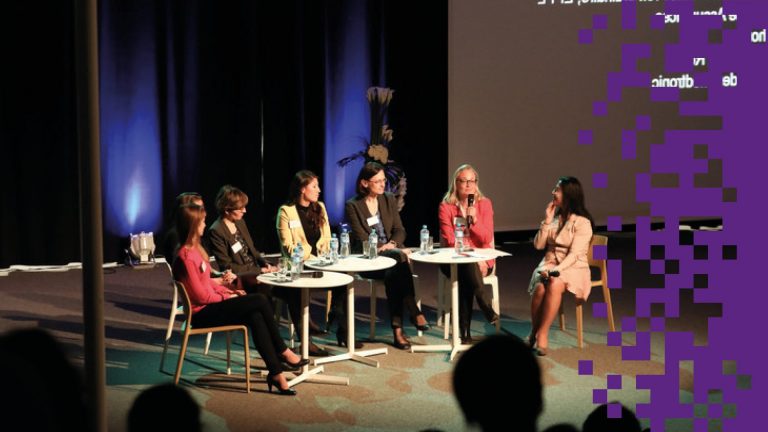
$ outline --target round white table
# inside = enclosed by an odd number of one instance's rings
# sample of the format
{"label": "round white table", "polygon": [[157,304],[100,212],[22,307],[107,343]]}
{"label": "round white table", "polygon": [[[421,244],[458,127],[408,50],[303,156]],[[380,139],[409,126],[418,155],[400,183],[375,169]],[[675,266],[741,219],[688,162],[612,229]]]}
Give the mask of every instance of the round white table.
{"label": "round white table", "polygon": [[460,255],[456,253],[454,248],[438,248],[433,253],[423,254],[419,252],[414,252],[410,254],[410,259],[414,261],[433,264],[450,264],[451,294],[451,314],[452,336],[449,344],[429,345],[412,345],[411,352],[421,352],[450,351],[450,360],[452,360],[458,352],[469,349],[470,345],[461,344],[459,333],[457,264],[465,264],[474,263],[507,256],[511,256],[509,253],[490,248],[484,249],[474,249],[469,252],[465,252]]}
{"label": "round white table", "polygon": [[[351,276],[341,273],[324,271],[321,278],[303,277],[296,280],[280,280],[277,273],[265,273],[258,276],[257,280],[262,283],[274,286],[301,289],[302,323],[301,341],[302,349],[302,358],[307,360],[309,347],[309,289],[327,289],[351,284],[353,280]],[[349,385],[349,378],[324,375],[322,376],[317,375],[324,371],[322,366],[310,370],[308,364],[301,368],[301,373],[288,381],[289,388],[304,381],[334,384]]]}
{"label": "round white table", "polygon": [[[379,362],[375,360],[366,358],[373,355],[388,354],[388,349],[384,348],[356,351],[354,346],[355,342],[354,311],[354,285],[351,280],[347,285],[347,352],[341,354],[320,358],[314,360],[315,365],[345,360],[352,360],[379,368]],[[380,255],[374,259],[365,258],[360,255],[350,255],[349,257],[341,258],[335,263],[330,265],[319,259],[305,261],[305,267],[324,271],[344,273],[353,280],[351,275],[362,272],[382,270],[393,267],[396,263],[394,259]]]}

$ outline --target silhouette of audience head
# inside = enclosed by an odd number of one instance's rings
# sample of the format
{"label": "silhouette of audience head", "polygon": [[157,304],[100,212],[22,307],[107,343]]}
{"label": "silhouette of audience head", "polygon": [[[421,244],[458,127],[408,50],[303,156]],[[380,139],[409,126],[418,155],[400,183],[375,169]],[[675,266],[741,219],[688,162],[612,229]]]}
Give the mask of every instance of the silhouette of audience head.
{"label": "silhouette of audience head", "polygon": [[128,432],[165,432],[173,430],[179,430],[187,432],[201,432],[200,407],[185,389],[170,383],[153,386],[141,392],[134,402],[128,414]]}
{"label": "silhouette of audience head", "polygon": [[71,364],[63,349],[51,334],[41,329],[22,329],[12,331],[0,336],[0,368],[3,372],[3,384],[6,394],[0,406],[0,415],[3,430],[24,430],[57,431],[86,430],[84,389],[80,371]]}
{"label": "silhouette of audience head", "polygon": [[455,395],[463,412],[468,425],[479,427],[483,432],[496,431],[535,431],[537,419],[543,408],[541,376],[539,365],[529,346],[516,336],[504,335],[494,335],[479,342],[462,355],[456,365],[453,376],[453,384]]}
{"label": "silhouette of audience head", "polygon": [[[629,409],[617,402],[601,405],[594,410],[589,415],[584,422],[582,428],[582,432],[641,432],[641,426],[639,421],[633,412]],[[610,410],[609,405],[616,405],[620,406],[620,417],[609,417]]]}

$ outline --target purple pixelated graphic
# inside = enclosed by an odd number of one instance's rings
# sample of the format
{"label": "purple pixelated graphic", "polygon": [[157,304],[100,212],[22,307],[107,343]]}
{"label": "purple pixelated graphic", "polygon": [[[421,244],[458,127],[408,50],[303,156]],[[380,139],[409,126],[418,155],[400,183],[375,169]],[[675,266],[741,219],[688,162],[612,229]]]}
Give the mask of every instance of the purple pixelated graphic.
{"label": "purple pixelated graphic", "polygon": [[595,188],[606,188],[608,185],[608,178],[606,173],[594,173],[592,177],[592,186]]}
{"label": "purple pixelated graphic", "polygon": [[622,331],[629,332],[633,332],[637,330],[637,320],[635,317],[629,316],[630,317],[626,317],[622,318],[621,323],[621,327]]}
{"label": "purple pixelated graphic", "polygon": [[610,418],[621,418],[622,416],[622,408],[620,403],[609,403],[607,409],[607,417]]}
{"label": "purple pixelated graphic", "polygon": [[594,102],[593,105],[593,115],[596,116],[606,116],[608,112],[607,103],[605,102]]}
{"label": "purple pixelated graphic", "polygon": [[621,389],[622,387],[622,375],[610,374],[608,375],[607,376],[607,388],[610,389]]}
{"label": "purple pixelated graphic", "polygon": [[592,375],[593,373],[593,364],[592,360],[579,360],[578,365],[578,371],[579,375]]}
{"label": "purple pixelated graphic", "polygon": [[651,117],[648,115],[639,115],[641,116],[636,116],[636,126],[635,126],[637,130],[646,131],[651,129]]}
{"label": "purple pixelated graphic", "polygon": [[593,16],[593,21],[592,28],[596,30],[602,30],[607,29],[608,23],[608,19],[607,15],[601,14],[597,14]]}
{"label": "purple pixelated graphic", "polygon": [[593,247],[592,245],[593,258],[596,260],[602,260],[607,259],[607,246],[605,245],[594,245]]}
{"label": "purple pixelated graphic", "polygon": [[652,317],[650,321],[650,327],[652,332],[664,332],[665,330],[665,318],[661,317]]}
{"label": "purple pixelated graphic", "polygon": [[610,346],[621,346],[622,344],[622,337],[621,332],[617,331],[612,331],[607,333],[607,345]]}
{"label": "purple pixelated graphic", "polygon": [[591,44],[593,40],[593,33],[591,29],[581,29],[578,33],[578,40],[579,44]]}
{"label": "purple pixelated graphic", "polygon": [[[661,286],[632,287],[636,295],[635,318],[650,318],[650,331],[637,331],[622,318],[622,330],[635,332],[623,341],[621,332],[607,332],[607,345],[621,347],[622,360],[650,360],[651,331],[664,340],[664,374],[635,376],[637,389],[649,391],[649,402],[636,404],[637,416],[650,422],[651,430],[668,430],[667,419],[689,419],[695,430],[742,431],[764,426],[761,404],[756,392],[756,373],[764,374],[765,344],[742,344],[734,336],[755,323],[768,294],[749,281],[749,269],[761,267],[764,243],[754,232],[754,216],[762,199],[742,199],[764,196],[764,183],[754,177],[763,171],[767,150],[754,139],[766,135],[765,102],[768,90],[768,44],[751,42],[752,34],[768,27],[768,2],[723,0],[719,2],[680,1],[656,2],[671,21],[665,24],[665,15],[638,14],[645,2],[621,1],[621,23],[627,34],[641,25],[665,35],[664,45],[653,45],[649,58],[663,59],[663,69],[650,67],[635,52],[637,39],[622,44],[620,72],[610,72],[605,81],[607,101],[616,104],[608,120],[620,111],[636,109],[620,100],[626,87],[649,88],[648,103],[675,108],[661,122],[654,109],[634,113],[634,125],[624,125],[616,163],[649,160],[648,167],[635,173],[636,201],[648,206],[650,213],[636,218],[636,258]],[[722,219],[723,230],[714,232],[694,232],[694,245],[708,247],[709,254],[694,261],[692,245],[684,243],[677,225],[696,218]],[[674,87],[651,87],[650,80],[639,85],[639,77],[678,76],[691,73],[697,86],[707,87],[701,99]],[[690,311],[699,303],[723,303],[722,316],[707,320],[706,340],[694,340]],[[707,404],[707,418],[694,418],[694,404],[682,401],[684,391],[693,392],[694,403],[706,404],[709,389],[722,391],[722,404]],[[621,260],[608,260],[609,287],[621,288]],[[593,116],[609,117],[607,104],[598,93],[593,101]],[[654,138],[650,145],[638,146],[636,131],[647,131]],[[724,360],[738,364],[739,376],[723,374]],[[608,231],[620,231],[622,218],[608,215]],[[694,373],[691,389],[681,389],[681,373]],[[736,245],[738,253],[723,260],[722,245]],[[651,259],[651,246],[664,247],[663,259]],[[721,8],[722,12],[694,15],[694,8]],[[723,76],[738,76],[738,85],[723,86]],[[707,175],[717,186],[698,186],[698,180]],[[696,160],[694,147],[706,145],[707,153]],[[694,276],[707,278],[705,284],[698,283],[691,297]],[[733,418],[722,418],[724,405],[732,407]],[[620,416],[620,406],[609,406],[609,415]],[[675,318],[675,332],[667,327],[667,318]],[[593,40],[589,33],[589,44],[603,44],[603,38]],[[675,182],[653,182],[672,175]],[[713,159],[720,169],[710,173]],[[593,392],[595,404],[603,393]],[[654,224],[663,221],[661,228],[651,226],[652,216]],[[601,18],[593,17],[593,29]],[[618,137],[605,140],[615,144]],[[697,58],[701,67],[694,68]]]}
{"label": "purple pixelated graphic", "polygon": [[593,142],[593,131],[591,130],[579,130],[578,133],[578,144],[583,145],[591,145]]}
{"label": "purple pixelated graphic", "polygon": [[594,317],[601,318],[606,318],[607,316],[607,304],[603,302],[596,302],[592,304],[592,314]]}
{"label": "purple pixelated graphic", "polygon": [[608,394],[607,390],[603,389],[594,389],[593,392],[593,403],[596,404],[604,404],[608,402]]}

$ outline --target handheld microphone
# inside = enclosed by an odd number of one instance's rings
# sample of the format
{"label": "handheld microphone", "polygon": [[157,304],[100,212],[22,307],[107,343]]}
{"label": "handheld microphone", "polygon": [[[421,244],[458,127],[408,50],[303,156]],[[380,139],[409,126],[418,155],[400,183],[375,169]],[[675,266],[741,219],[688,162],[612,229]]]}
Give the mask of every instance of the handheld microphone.
{"label": "handheld microphone", "polygon": [[[475,199],[475,195],[473,194],[469,194],[468,197],[468,208],[474,206]],[[474,219],[472,216],[468,215],[466,219],[467,221],[467,225],[471,225],[474,223]]]}

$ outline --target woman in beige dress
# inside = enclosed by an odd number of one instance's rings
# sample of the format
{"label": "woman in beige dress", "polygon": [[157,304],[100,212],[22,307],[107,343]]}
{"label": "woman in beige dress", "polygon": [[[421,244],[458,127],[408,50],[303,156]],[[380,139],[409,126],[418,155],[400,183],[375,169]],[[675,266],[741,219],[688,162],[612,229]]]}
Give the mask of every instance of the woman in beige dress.
{"label": "woman in beige dress", "polygon": [[547,354],[549,329],[559,310],[563,294],[566,290],[574,294],[577,299],[585,301],[591,291],[590,272],[587,259],[588,251],[592,236],[594,223],[592,217],[585,207],[584,193],[580,182],[575,177],[561,177],[552,192],[553,199],[545,208],[545,216],[534,239],[534,247],[540,250],[546,248],[545,256],[534,271],[529,286],[529,292],[532,296],[531,306],[532,328],[528,343],[542,356]]}

